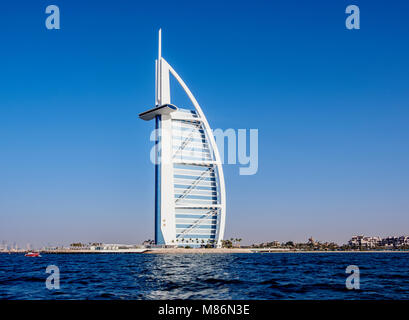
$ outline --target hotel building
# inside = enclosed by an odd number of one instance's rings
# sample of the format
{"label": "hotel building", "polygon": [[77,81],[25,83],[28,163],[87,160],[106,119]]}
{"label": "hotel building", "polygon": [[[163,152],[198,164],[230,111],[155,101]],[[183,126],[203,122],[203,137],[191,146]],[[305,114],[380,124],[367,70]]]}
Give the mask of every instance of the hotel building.
{"label": "hotel building", "polygon": [[[199,104],[183,80],[162,56],[161,47],[161,30],[159,30],[159,41],[158,58],[156,62],[156,90],[155,107],[140,114],[140,118],[147,121],[154,120],[155,126],[155,244],[162,245],[190,246],[195,247],[208,244],[220,247],[223,239],[225,226],[226,204],[224,176],[220,157],[214,137],[208,122]],[[171,103],[170,76],[175,78],[190,100],[192,106],[176,106]]]}

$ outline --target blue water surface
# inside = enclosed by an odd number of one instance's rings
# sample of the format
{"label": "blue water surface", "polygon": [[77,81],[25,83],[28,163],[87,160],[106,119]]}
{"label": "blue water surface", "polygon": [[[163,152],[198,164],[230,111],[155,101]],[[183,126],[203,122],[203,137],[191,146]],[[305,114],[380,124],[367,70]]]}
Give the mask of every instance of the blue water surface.
{"label": "blue water surface", "polygon": [[[0,299],[409,299],[409,253],[254,253],[252,254],[80,254],[45,254],[40,258],[29,258],[19,254],[0,254]],[[348,265],[357,265],[360,270],[360,290],[346,290],[345,281],[348,275],[344,271]],[[57,265],[60,271],[60,290],[48,290],[44,282],[49,275],[45,272],[48,265]]]}

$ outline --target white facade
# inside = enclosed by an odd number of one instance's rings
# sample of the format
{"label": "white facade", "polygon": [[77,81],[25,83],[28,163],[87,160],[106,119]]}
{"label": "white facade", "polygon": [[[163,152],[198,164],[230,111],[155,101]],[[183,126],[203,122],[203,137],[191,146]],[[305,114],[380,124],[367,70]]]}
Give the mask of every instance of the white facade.
{"label": "white facade", "polygon": [[[183,80],[161,55],[161,30],[159,30],[159,53],[156,62],[156,91],[155,108],[139,114],[140,118],[144,120],[155,120],[156,132],[155,197],[155,243],[161,245],[183,245],[198,246],[209,244],[220,246],[224,236],[226,203],[224,178],[220,156],[212,132],[205,116],[197,101]],[[181,108],[171,104],[170,76],[174,77],[187,95],[193,105],[189,108],[185,107]]]}
{"label": "white facade", "polygon": [[360,235],[356,236],[354,236],[349,240],[348,244],[353,247],[362,247],[373,248],[378,246],[381,245],[381,240],[383,240],[379,237],[372,237]]}

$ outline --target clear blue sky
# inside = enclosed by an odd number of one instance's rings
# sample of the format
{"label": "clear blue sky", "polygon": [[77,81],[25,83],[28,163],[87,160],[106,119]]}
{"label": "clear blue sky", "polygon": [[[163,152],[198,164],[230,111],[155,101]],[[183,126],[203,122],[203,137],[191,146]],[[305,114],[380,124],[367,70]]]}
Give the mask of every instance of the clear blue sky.
{"label": "clear blue sky", "polygon": [[[22,244],[67,244],[73,241],[91,241],[137,243],[153,236],[154,169],[149,160],[151,123],[142,122],[136,115],[154,104],[154,60],[157,54],[157,29],[163,28],[163,54],[183,78],[196,96],[213,128],[259,128],[259,172],[253,176],[240,176],[237,165],[226,165],[227,209],[226,237],[241,237],[245,243],[273,240],[306,241],[307,237],[344,243],[352,234],[391,235],[409,234],[409,1],[287,1],[58,1],[7,1],[1,2],[0,11],[0,239]],[[362,29],[350,31],[345,28],[345,7],[350,4],[360,5]],[[61,30],[46,30],[45,25],[45,6],[57,4],[61,11]]]}

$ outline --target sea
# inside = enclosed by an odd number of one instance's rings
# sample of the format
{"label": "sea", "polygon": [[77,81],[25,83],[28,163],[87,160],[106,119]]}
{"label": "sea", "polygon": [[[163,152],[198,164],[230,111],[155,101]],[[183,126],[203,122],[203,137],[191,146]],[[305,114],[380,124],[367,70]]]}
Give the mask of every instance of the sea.
{"label": "sea", "polygon": [[[0,299],[89,299],[96,300],[107,299],[111,300],[144,299],[257,299],[265,300],[278,299],[323,299],[409,299],[409,253],[351,253],[262,253],[240,254],[44,254],[38,258],[26,257],[22,254],[0,254]],[[347,277],[352,275],[346,272],[348,266],[354,266],[355,277],[359,275],[359,281],[355,280],[355,289],[348,289],[346,285]]]}

